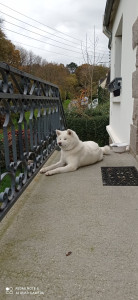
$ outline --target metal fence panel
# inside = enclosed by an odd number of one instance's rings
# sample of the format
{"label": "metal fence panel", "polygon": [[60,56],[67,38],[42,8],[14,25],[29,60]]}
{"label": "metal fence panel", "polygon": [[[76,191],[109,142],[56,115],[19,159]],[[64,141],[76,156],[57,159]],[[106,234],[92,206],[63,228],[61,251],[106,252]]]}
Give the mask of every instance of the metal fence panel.
{"label": "metal fence panel", "polygon": [[56,146],[56,137],[55,130],[57,129],[64,130],[66,127],[66,123],[59,90],[57,86],[53,84],[9,66],[5,63],[0,63],[0,220],[2,219],[15,202],[20,195],[42,166],[54,150]]}

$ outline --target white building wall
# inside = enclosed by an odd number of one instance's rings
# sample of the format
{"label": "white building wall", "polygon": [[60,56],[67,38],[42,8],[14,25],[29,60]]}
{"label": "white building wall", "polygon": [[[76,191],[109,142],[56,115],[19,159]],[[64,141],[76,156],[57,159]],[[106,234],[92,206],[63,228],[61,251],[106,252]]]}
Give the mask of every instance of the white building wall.
{"label": "white building wall", "polygon": [[117,76],[116,71],[117,65],[120,59],[119,54],[115,51],[116,45],[116,38],[115,36],[121,19],[123,16],[122,27],[122,49],[121,62],[121,66],[120,70],[121,70],[122,83],[122,87],[120,96],[115,97],[111,93],[110,118],[110,124],[107,129],[111,137],[114,142],[125,142],[130,143],[130,124],[132,124],[133,103],[132,92],[132,73],[135,69],[136,57],[136,48],[134,51],[132,48],[132,27],[138,16],[138,0],[132,0],[134,1],[126,0],[120,0],[120,3],[118,9],[113,26],[112,31],[111,56],[111,81]]}

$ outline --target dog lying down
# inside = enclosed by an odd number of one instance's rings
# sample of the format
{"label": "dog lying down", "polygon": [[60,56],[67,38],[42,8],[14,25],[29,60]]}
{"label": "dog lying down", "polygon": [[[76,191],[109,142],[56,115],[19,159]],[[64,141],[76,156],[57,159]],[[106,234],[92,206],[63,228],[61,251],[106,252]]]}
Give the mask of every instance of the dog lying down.
{"label": "dog lying down", "polygon": [[59,162],[50,166],[42,168],[39,173],[45,173],[46,176],[53,175],[59,173],[71,172],[76,170],[80,167],[90,165],[102,160],[103,158],[103,154],[110,154],[110,147],[108,146],[103,147],[99,147],[97,143],[90,141],[82,142],[77,135],[73,130],[67,129],[69,130],[62,131],[56,130],[57,138],[57,143],[61,149],[61,157]]}

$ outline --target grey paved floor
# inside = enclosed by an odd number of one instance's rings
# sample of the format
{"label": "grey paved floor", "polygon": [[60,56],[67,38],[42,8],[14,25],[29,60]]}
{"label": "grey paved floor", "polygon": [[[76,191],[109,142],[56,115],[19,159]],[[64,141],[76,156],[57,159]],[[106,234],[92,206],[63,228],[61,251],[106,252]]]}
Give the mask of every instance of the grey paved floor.
{"label": "grey paved floor", "polygon": [[[108,187],[102,185],[101,171],[100,166],[121,166],[134,165],[138,168],[137,164],[130,154],[113,154],[106,156],[102,162],[91,166],[82,168],[72,173],[56,175],[49,177],[38,174],[7,215],[0,224],[0,299],[38,299],[55,300],[59,299],[64,300],[83,300],[87,299],[96,300],[138,300],[138,187]],[[60,153],[56,151],[47,163],[56,162]],[[65,256],[71,251],[71,255]],[[5,288],[10,287],[10,291]],[[11,291],[12,294],[7,294]]]}

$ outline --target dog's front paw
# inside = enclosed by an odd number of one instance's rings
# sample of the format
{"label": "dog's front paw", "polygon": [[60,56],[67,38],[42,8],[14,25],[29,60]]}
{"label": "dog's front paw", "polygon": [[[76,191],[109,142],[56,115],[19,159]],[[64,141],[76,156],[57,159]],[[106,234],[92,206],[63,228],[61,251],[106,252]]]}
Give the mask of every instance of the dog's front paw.
{"label": "dog's front paw", "polygon": [[46,168],[42,168],[40,171],[40,174],[42,174],[46,172]]}
{"label": "dog's front paw", "polygon": [[47,176],[50,176],[54,174],[54,172],[52,171],[48,171],[44,174]]}

